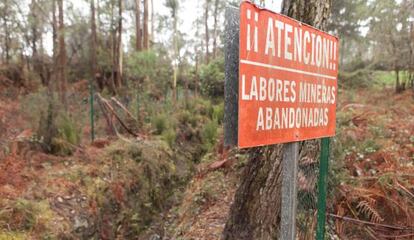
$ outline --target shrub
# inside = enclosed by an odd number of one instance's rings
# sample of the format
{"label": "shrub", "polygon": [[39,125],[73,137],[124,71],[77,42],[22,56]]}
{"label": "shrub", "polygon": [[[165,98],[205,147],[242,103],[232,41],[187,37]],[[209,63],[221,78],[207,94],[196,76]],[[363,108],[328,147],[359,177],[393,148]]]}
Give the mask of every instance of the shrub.
{"label": "shrub", "polygon": [[157,135],[159,135],[163,133],[168,127],[168,119],[166,115],[164,114],[159,114],[155,116],[154,116],[151,121],[152,124],[155,129]]}
{"label": "shrub", "polygon": [[155,78],[155,70],[157,67],[156,65],[157,57],[154,51],[146,51],[136,52],[134,51],[127,59],[127,65],[129,74],[137,78],[145,78],[143,77]]}
{"label": "shrub", "polygon": [[58,127],[59,137],[63,139],[69,143],[74,145],[78,145],[80,142],[81,138],[80,134],[80,130],[73,118],[70,117],[65,114],[62,114],[58,120],[57,125]]}
{"label": "shrub", "polygon": [[74,119],[66,115],[61,113],[57,118],[56,122],[57,130],[57,135],[52,137],[51,148],[51,153],[58,155],[65,156],[73,154],[74,150],[75,150],[75,146],[79,144],[81,140],[81,130],[77,125]]}
{"label": "shrub", "polygon": [[371,86],[375,84],[374,83],[372,75],[372,71],[365,69],[361,69],[351,72],[341,72],[339,73],[339,77],[340,81],[338,81],[338,83],[342,83],[344,87],[355,88],[366,88]]}
{"label": "shrub", "polygon": [[210,121],[206,124],[205,124],[201,134],[202,136],[203,146],[204,150],[209,151],[214,145],[215,144],[218,133],[218,127],[219,127],[217,122],[213,120],[214,121]]}
{"label": "shrub", "polygon": [[220,124],[223,122],[224,114],[224,103],[222,103],[213,107],[212,120],[216,121],[219,125]]}
{"label": "shrub", "polygon": [[173,147],[174,144],[176,139],[176,133],[173,129],[169,129],[165,131],[162,134],[162,139],[166,142],[167,142],[170,147]]}
{"label": "shrub", "polygon": [[180,124],[187,125],[187,124],[193,126],[191,127],[196,127],[198,119],[198,116],[196,114],[192,114],[190,111],[186,110],[184,110],[178,114],[177,119]]}
{"label": "shrub", "polygon": [[204,95],[214,98],[220,97],[224,97],[224,76],[225,78],[224,69],[224,61],[223,57],[213,61],[209,64],[201,67],[200,75],[201,85],[201,90]]}
{"label": "shrub", "polygon": [[166,90],[169,86],[172,73],[171,61],[168,57],[168,54],[163,52],[158,49],[154,50],[145,51],[139,52],[134,52],[130,54],[127,58],[126,63],[126,67],[125,71],[127,78],[141,85],[140,88],[146,90],[142,92],[148,92],[150,96],[154,99],[159,100],[166,96]]}

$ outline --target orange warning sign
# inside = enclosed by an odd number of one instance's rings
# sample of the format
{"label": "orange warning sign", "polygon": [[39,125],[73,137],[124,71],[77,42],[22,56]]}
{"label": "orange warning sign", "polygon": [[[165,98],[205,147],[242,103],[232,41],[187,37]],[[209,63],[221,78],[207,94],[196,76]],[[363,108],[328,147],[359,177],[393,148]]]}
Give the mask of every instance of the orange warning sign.
{"label": "orange warning sign", "polygon": [[338,56],[339,52],[338,39],[331,35],[288,17],[267,10],[261,9],[249,2],[242,2],[240,10],[240,41],[239,52],[240,56],[239,71],[239,96],[238,145],[242,148],[298,141],[331,136],[335,136],[336,107],[337,95]]}

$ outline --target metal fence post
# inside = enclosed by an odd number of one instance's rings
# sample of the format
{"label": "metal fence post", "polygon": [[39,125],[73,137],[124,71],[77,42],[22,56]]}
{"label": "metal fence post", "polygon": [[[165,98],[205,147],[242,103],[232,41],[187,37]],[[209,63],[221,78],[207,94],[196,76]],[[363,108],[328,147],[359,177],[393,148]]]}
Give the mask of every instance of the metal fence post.
{"label": "metal fence post", "polygon": [[329,162],[330,144],[330,138],[323,138],[321,142],[320,168],[318,184],[319,191],[318,194],[318,200],[317,223],[317,227],[316,240],[323,240],[325,237],[326,210],[327,187],[328,167]]}
{"label": "metal fence post", "polygon": [[281,231],[280,235],[282,240],[296,240],[296,221],[297,199],[297,177],[298,169],[299,147],[299,142],[285,143],[282,164],[282,196],[281,219]]}
{"label": "metal fence post", "polygon": [[93,84],[91,80],[89,81],[90,95],[90,116],[91,134],[91,141],[93,142],[95,139],[94,119],[94,93]]}
{"label": "metal fence post", "polygon": [[223,128],[225,129],[224,134],[224,145],[229,147],[238,145],[238,118],[239,84],[239,42],[240,20],[240,13],[238,8],[231,6],[227,6],[225,13],[225,39],[224,43],[225,71],[224,98],[225,105],[224,108],[224,124]]}

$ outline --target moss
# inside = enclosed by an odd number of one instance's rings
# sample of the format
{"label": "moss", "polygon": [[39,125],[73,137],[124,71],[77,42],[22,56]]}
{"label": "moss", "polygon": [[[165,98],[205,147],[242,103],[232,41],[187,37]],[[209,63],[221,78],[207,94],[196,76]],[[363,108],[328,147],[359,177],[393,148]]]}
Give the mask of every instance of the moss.
{"label": "moss", "polygon": [[0,231],[0,240],[23,240],[30,239],[27,234],[19,232],[1,232],[1,229]]}
{"label": "moss", "polygon": [[21,198],[11,202],[5,202],[4,210],[0,212],[0,229],[7,229],[10,231],[0,232],[0,239],[28,239],[26,235],[34,231],[38,236],[42,235],[46,236],[53,230],[51,226],[49,226],[53,221],[55,214],[50,208],[49,202],[45,200],[39,201],[33,201]]}
{"label": "moss", "polygon": [[[147,228],[159,211],[165,208],[170,198],[174,193],[173,188],[177,186],[179,177],[176,166],[180,160],[175,159],[174,155],[170,147],[164,141],[156,140],[149,141],[131,142],[119,141],[114,143],[105,149],[102,161],[109,163],[110,161],[112,167],[108,168],[100,168],[96,178],[88,180],[88,184],[86,191],[89,199],[94,199],[99,212],[98,217],[109,216],[114,220],[110,220],[125,227],[127,233],[134,237]],[[104,229],[109,227],[102,221],[100,228]],[[103,176],[111,176],[110,181],[102,180]],[[109,230],[114,233],[115,229]]]}

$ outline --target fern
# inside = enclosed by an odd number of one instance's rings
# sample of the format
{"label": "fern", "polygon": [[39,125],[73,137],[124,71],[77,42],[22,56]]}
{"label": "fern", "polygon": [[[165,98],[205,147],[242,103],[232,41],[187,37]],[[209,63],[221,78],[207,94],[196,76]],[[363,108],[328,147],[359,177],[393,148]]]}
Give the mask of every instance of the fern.
{"label": "fern", "polygon": [[380,215],[374,208],[373,205],[375,204],[375,200],[373,199],[372,199],[369,201],[364,200],[360,202],[359,203],[357,206],[358,213],[366,215],[370,220],[371,221],[376,223],[383,222],[384,220]]}

